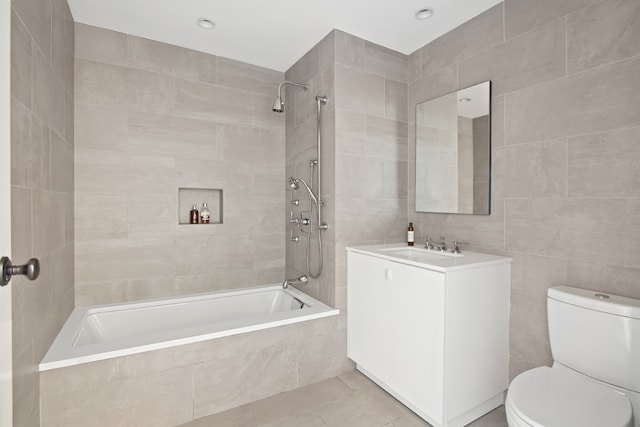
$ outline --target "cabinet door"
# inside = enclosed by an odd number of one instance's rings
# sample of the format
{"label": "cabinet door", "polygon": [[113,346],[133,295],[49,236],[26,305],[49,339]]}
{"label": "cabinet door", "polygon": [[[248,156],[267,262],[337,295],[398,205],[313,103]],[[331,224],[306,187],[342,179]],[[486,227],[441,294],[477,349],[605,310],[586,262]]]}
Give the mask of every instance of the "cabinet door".
{"label": "cabinet door", "polygon": [[453,419],[506,390],[509,383],[508,373],[509,335],[509,298],[510,264],[501,264],[493,266],[453,272],[447,274],[446,290],[446,341],[445,356],[447,361],[445,374],[446,382],[445,396],[446,402],[446,420]]}
{"label": "cabinet door", "polygon": [[386,296],[390,314],[388,342],[390,352],[389,363],[389,386],[409,402],[436,421],[441,421],[443,416],[444,304],[444,274],[389,261],[387,268],[391,277]]}
{"label": "cabinet door", "polygon": [[443,396],[444,275],[439,273],[371,256],[349,252],[348,257],[348,354],[351,359],[374,376],[398,396],[436,421],[442,420]]}
{"label": "cabinet door", "polygon": [[385,298],[385,263],[378,258],[350,252],[348,256],[348,308],[347,312],[348,320],[348,356],[359,365],[383,381],[388,377],[389,357],[389,346],[385,340],[388,335],[389,325],[389,305]]}

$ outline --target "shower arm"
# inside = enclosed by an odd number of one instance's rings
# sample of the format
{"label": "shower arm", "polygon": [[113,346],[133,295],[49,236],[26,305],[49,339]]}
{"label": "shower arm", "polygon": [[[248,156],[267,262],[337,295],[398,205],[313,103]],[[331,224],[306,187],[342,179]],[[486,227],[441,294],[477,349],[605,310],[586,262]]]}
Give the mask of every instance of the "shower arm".
{"label": "shower arm", "polygon": [[279,84],[278,91],[278,97],[281,98],[281,90],[283,86],[287,84],[302,88],[306,91],[308,88],[308,84],[302,84],[285,80]]}

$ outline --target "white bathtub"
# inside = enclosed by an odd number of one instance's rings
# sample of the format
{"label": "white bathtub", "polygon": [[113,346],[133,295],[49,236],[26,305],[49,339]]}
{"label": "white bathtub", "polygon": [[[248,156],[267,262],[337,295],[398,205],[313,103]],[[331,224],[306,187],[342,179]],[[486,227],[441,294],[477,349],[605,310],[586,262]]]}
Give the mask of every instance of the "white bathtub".
{"label": "white bathtub", "polygon": [[280,284],[253,287],[230,291],[220,291],[173,298],[75,308],[38,367],[43,371],[143,352],[274,327],[338,314],[339,310],[332,308],[293,288],[283,289]]}

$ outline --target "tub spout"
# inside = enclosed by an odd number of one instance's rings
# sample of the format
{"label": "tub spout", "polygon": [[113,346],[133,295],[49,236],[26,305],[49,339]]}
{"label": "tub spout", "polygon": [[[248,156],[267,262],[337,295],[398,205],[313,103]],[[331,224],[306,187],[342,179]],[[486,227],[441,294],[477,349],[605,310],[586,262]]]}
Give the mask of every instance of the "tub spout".
{"label": "tub spout", "polygon": [[289,285],[296,284],[304,284],[308,283],[308,277],[305,275],[299,276],[301,277],[290,279],[286,279],[282,284],[282,288],[287,289]]}

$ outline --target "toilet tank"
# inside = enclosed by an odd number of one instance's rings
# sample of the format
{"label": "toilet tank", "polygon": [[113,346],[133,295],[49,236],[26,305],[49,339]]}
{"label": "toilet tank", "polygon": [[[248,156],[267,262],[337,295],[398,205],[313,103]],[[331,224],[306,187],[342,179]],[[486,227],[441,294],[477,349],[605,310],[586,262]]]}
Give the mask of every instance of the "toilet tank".
{"label": "toilet tank", "polygon": [[547,300],[550,342],[554,361],[594,378],[625,389],[640,392],[640,300],[567,286],[558,286],[548,289]]}

